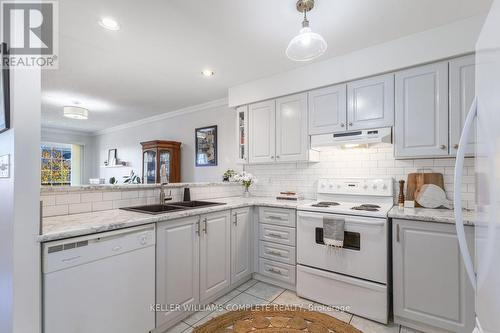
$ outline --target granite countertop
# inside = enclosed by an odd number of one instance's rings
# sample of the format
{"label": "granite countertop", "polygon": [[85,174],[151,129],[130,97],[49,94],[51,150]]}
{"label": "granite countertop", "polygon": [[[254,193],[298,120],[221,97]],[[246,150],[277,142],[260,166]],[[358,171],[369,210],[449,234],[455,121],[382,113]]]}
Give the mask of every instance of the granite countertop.
{"label": "granite countertop", "polygon": [[[52,193],[66,192],[83,191],[114,191],[131,190],[150,189],[159,188],[162,186],[159,184],[120,184],[116,185],[104,184],[99,185],[92,185],[70,186],[41,186],[41,194]],[[164,188],[204,187],[211,186],[241,186],[241,184],[236,182],[198,182],[196,183],[171,183],[164,185]]]}
{"label": "granite countertop", "polygon": [[43,218],[43,234],[37,237],[38,242],[44,242],[86,235],[146,224],[159,222],[225,210],[254,206],[261,206],[296,209],[298,205],[310,203],[313,200],[290,201],[282,200],[278,200],[268,197],[252,197],[248,198],[236,197],[214,199],[213,201],[221,203],[225,203],[225,205],[214,206],[181,211],[171,212],[157,215],[153,215],[117,209],[104,211],[77,214],[49,217]]}
{"label": "granite countertop", "polygon": [[[451,224],[455,224],[455,215],[453,210],[445,209],[412,208],[399,208],[398,206],[394,206],[387,215],[391,218],[404,219],[423,221],[428,222],[447,223]],[[475,215],[475,211],[464,211],[463,216],[463,223],[466,225],[474,225]]]}

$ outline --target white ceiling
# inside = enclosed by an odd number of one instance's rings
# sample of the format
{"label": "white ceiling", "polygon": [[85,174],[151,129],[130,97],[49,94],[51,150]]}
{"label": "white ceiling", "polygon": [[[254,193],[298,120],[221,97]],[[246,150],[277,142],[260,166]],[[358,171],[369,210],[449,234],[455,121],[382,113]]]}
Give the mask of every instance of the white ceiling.
{"label": "white ceiling", "polygon": [[[284,54],[288,41],[299,31],[301,18],[295,7],[295,0],[109,0],[60,0],[59,4],[60,18],[60,42],[59,69],[42,71],[42,126],[64,128],[92,132],[132,121],[225,97],[229,87],[249,81],[292,69],[303,64],[289,61]],[[330,47],[318,61],[486,12],[492,0],[316,0],[316,6],[309,16],[312,29],[324,36]],[[62,106],[76,102],[90,109],[89,121],[70,120],[62,117]],[[116,32],[103,29],[96,23],[102,16],[113,16],[119,23],[122,29]],[[206,68],[214,69],[216,77],[206,78],[199,73]]]}

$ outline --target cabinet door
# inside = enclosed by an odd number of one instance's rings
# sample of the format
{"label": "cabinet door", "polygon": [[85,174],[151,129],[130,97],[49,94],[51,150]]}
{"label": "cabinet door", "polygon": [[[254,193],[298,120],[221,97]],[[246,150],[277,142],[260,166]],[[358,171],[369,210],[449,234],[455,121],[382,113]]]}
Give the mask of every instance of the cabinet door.
{"label": "cabinet door", "polygon": [[275,161],[275,100],[253,104],[249,106],[249,163],[271,163]]}
{"label": "cabinet door", "polygon": [[202,302],[228,287],[229,287],[231,275],[230,267],[231,263],[230,242],[230,228],[231,224],[229,211],[223,211],[202,216],[202,230],[200,240],[200,298]]}
{"label": "cabinet door", "polygon": [[443,62],[414,68],[396,73],[395,94],[395,157],[421,157],[448,156],[448,62]]}
{"label": "cabinet door", "polygon": [[[454,156],[456,155],[461,134],[466,118],[475,95],[475,57],[472,55],[450,61],[450,112],[450,154]],[[474,129],[470,135],[466,151],[467,155],[474,156],[474,146],[476,134]]]}
{"label": "cabinet door", "polygon": [[346,97],[346,85],[344,84],[334,86],[315,90],[308,93],[309,117],[309,135],[326,134],[343,131],[346,129],[347,106]]}
{"label": "cabinet door", "polygon": [[[159,304],[178,304],[182,306],[189,306],[199,304],[199,240],[198,229],[199,217],[191,217],[174,221],[159,223],[157,229],[157,251],[156,260],[157,264],[156,287],[156,302]],[[177,319],[182,313],[174,311],[169,311],[165,312],[158,312],[156,316],[157,327],[164,325]]]}
{"label": "cabinet door", "polygon": [[[394,220],[393,259],[394,311],[395,319],[407,320],[423,324],[421,330],[426,331],[426,325],[452,332],[472,332],[474,325],[474,294],[462,261],[454,224],[423,223],[418,221]],[[470,250],[474,249],[474,236],[472,227],[465,227]]]}
{"label": "cabinet door", "polygon": [[309,138],[308,134],[307,105],[307,94],[303,93],[276,99],[276,162],[306,161],[308,156],[308,142]]}
{"label": "cabinet door", "polygon": [[394,125],[394,74],[387,74],[349,83],[347,87],[348,91],[348,129],[350,130],[373,129],[371,128],[389,127]]}
{"label": "cabinet door", "polygon": [[237,164],[244,164],[248,163],[248,106],[241,106],[236,109],[237,113],[236,125],[237,133],[236,132],[237,138]]}
{"label": "cabinet door", "polygon": [[235,283],[249,276],[252,272],[251,264],[253,256],[252,255],[252,228],[250,216],[250,209],[246,208],[245,209],[235,210],[232,211],[231,240],[231,260],[232,264],[231,277],[231,283]]}

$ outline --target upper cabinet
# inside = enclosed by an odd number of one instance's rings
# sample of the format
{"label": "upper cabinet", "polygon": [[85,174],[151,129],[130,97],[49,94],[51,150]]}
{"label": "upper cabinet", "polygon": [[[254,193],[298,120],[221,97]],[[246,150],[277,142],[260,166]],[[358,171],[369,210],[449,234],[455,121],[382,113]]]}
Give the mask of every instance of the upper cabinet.
{"label": "upper cabinet", "polygon": [[272,100],[250,105],[248,110],[249,122],[249,163],[269,163],[275,161],[275,101]]}
{"label": "upper cabinet", "polygon": [[249,153],[248,164],[285,162],[310,161],[316,157],[315,152],[311,152],[309,148],[307,98],[307,94],[298,94],[250,105],[248,108]]}
{"label": "upper cabinet", "polygon": [[248,163],[248,106],[241,106],[236,109],[237,113],[237,123],[236,125],[238,141],[237,148],[238,150],[237,155],[238,153],[237,163],[244,164]]}
{"label": "upper cabinet", "polygon": [[395,151],[396,157],[440,156],[448,154],[448,62],[441,62],[434,64],[418,67],[396,73],[395,88]]}
{"label": "upper cabinet", "polygon": [[348,130],[359,130],[393,126],[394,122],[394,74],[388,74],[352,82],[347,85],[348,105],[347,110]]}
{"label": "upper cabinet", "polygon": [[307,159],[309,140],[308,134],[307,103],[307,94],[304,93],[277,99],[276,102],[276,159],[283,162],[304,161]]}
{"label": "upper cabinet", "polygon": [[[450,145],[450,155],[456,155],[461,134],[461,132],[475,95],[475,58],[473,55],[451,60],[449,64],[450,86],[450,137],[449,141]],[[466,154],[470,156],[474,155],[475,131],[471,132],[466,149]]]}
{"label": "upper cabinet", "polygon": [[346,99],[347,93],[345,84],[343,84],[315,90],[308,93],[309,115],[309,135],[324,134],[343,131],[346,129],[347,117],[347,104]]}

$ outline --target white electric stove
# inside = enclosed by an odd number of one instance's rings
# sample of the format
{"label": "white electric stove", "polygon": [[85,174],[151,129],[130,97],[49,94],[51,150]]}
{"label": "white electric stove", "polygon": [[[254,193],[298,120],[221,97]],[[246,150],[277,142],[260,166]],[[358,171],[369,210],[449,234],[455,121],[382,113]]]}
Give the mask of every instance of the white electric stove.
{"label": "white electric stove", "polygon": [[[297,294],[320,303],[339,307],[349,312],[384,323],[388,322],[389,300],[389,271],[388,256],[390,243],[387,213],[393,207],[394,195],[393,178],[359,178],[338,179],[319,179],[317,189],[317,202],[299,206],[297,216]],[[323,244],[323,219],[333,217],[345,220],[344,247],[340,249],[333,249]]]}

